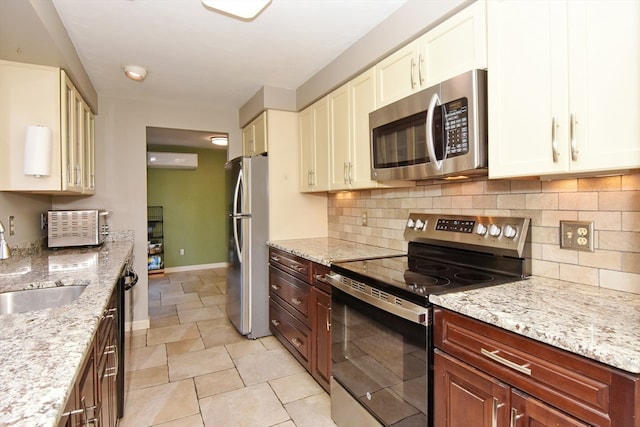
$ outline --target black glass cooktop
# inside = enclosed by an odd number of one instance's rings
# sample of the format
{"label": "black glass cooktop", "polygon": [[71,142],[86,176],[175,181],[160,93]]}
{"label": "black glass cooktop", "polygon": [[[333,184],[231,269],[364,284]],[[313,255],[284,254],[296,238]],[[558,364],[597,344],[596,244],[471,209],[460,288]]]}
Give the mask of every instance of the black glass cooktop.
{"label": "black glass cooktop", "polygon": [[420,258],[410,258],[406,256],[336,263],[332,264],[332,271],[397,296],[419,304],[426,304],[429,294],[438,294],[499,284],[520,280],[520,277],[501,273],[486,271],[476,268],[468,267]]}

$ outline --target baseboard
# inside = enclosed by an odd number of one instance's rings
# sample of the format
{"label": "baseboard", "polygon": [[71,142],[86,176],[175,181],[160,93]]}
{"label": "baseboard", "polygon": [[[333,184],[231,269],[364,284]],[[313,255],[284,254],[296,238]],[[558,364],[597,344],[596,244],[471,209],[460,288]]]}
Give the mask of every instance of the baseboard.
{"label": "baseboard", "polygon": [[228,267],[228,262],[223,262],[221,263],[204,264],[196,265],[183,266],[175,267],[165,268],[163,273],[167,273],[180,272],[197,270],[208,269],[221,268]]}
{"label": "baseboard", "polygon": [[149,329],[150,327],[150,321],[148,317],[147,319],[135,321],[133,322],[125,322],[125,330],[128,331],[132,331],[145,329]]}

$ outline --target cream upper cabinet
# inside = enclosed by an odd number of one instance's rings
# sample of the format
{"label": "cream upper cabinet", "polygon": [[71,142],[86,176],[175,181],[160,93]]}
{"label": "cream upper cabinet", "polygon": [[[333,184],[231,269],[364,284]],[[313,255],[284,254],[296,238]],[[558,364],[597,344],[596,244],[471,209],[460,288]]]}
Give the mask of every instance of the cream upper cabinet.
{"label": "cream upper cabinet", "polygon": [[[0,61],[0,153],[0,190],[51,193],[90,194],[95,184],[94,180],[86,181],[85,168],[94,168],[95,162],[86,163],[94,156],[92,147],[89,155],[86,147],[89,143],[93,147],[94,141],[93,115],[75,87],[64,72],[58,68],[4,61]],[[51,132],[50,175],[24,175],[26,128],[31,125],[46,126]],[[85,125],[86,118],[90,116],[90,123]]]}
{"label": "cream upper cabinet", "polygon": [[351,172],[352,165],[351,162],[351,145],[349,106],[349,83],[334,91],[328,95],[329,111],[329,133],[330,155],[329,167],[330,173],[330,187],[332,190],[345,189],[349,188],[352,179]]}
{"label": "cream upper cabinet", "polygon": [[330,177],[329,190],[361,189],[391,187],[407,187],[416,185],[411,181],[378,182],[371,179],[370,133],[369,128],[369,113],[375,109],[375,73],[373,67],[328,95],[329,111],[329,124],[330,158],[329,163]]}
{"label": "cream upper cabinet", "polygon": [[264,111],[243,129],[243,156],[249,157],[265,153],[268,151],[267,130],[267,111]]}
{"label": "cream upper cabinet", "polygon": [[406,45],[378,63],[375,68],[377,84],[376,103],[378,108],[474,68],[487,68],[486,37],[486,2],[481,0],[474,3],[435,27],[424,35]]}
{"label": "cream upper cabinet", "polygon": [[305,109],[299,113],[299,187],[301,192],[320,192],[329,190],[329,168],[328,164],[329,124],[327,96],[323,98]]}
{"label": "cream upper cabinet", "polygon": [[549,0],[536,2],[492,1],[488,3],[489,177],[496,178],[606,172],[640,167],[640,98],[634,94],[640,94],[640,56],[630,52],[640,52],[640,4],[636,1],[598,1],[582,2]]}

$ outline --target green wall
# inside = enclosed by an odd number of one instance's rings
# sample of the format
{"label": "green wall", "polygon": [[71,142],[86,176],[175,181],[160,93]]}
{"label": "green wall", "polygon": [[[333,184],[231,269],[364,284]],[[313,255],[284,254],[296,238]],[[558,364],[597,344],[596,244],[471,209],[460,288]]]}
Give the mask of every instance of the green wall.
{"label": "green wall", "polygon": [[[147,151],[176,152],[189,152],[198,154],[198,169],[192,170],[147,168],[147,204],[164,206],[165,268],[227,262],[227,223],[225,213],[225,173],[224,166],[227,155],[226,150],[198,149],[185,147],[149,146]],[[185,256],[179,255],[179,248],[184,248]]]}

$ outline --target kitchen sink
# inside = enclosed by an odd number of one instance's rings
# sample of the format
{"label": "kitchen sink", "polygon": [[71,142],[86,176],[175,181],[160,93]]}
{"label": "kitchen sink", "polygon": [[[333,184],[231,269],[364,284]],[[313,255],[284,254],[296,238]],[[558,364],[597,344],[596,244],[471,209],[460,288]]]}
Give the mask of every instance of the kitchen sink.
{"label": "kitchen sink", "polygon": [[87,285],[71,285],[69,286],[64,286],[34,289],[23,290],[0,293],[0,314],[18,313],[56,307],[70,303],[76,300],[82,293],[85,289]]}

